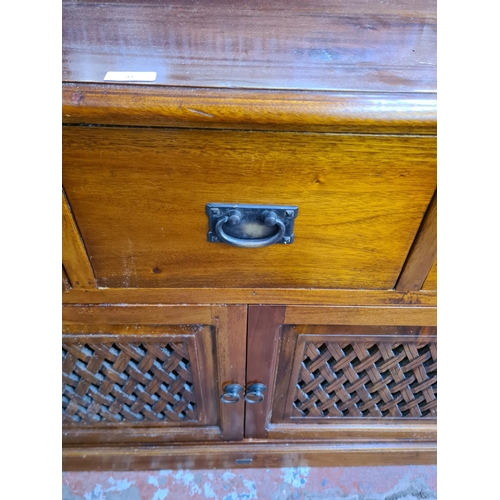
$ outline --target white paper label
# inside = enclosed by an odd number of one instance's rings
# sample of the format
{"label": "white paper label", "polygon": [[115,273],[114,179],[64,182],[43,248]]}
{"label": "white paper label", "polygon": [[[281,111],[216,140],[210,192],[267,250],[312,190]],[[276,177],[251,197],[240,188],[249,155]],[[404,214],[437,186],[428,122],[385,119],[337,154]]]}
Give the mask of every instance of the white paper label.
{"label": "white paper label", "polygon": [[156,80],[157,72],[124,72],[110,71],[105,74],[104,81],[112,81],[123,82],[127,81],[136,82],[152,82]]}

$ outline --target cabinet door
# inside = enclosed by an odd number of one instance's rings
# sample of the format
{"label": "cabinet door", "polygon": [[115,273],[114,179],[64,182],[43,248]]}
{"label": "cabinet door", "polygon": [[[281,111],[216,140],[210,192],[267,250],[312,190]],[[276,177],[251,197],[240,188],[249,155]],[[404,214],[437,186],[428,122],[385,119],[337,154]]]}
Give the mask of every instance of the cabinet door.
{"label": "cabinet door", "polygon": [[247,383],[261,382],[266,386],[263,402],[246,405],[246,437],[280,439],[320,439],[381,441],[379,440],[435,441],[437,406],[436,308],[395,306],[387,307],[250,307],[249,311],[249,329]]}
{"label": "cabinet door", "polygon": [[219,399],[225,385],[232,383],[243,384],[245,364],[246,308],[239,306],[226,307],[166,306],[89,307],[67,306],[63,308],[63,440],[64,444],[119,443],[158,443],[194,441],[234,440],[243,439],[243,401],[224,405]]}

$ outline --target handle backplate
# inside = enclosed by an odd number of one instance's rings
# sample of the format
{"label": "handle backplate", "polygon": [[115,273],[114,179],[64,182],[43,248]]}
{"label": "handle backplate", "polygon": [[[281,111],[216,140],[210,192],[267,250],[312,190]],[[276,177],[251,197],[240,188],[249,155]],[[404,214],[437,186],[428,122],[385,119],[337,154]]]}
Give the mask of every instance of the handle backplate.
{"label": "handle backplate", "polygon": [[257,248],[277,244],[291,244],[294,240],[294,221],[298,214],[298,206],[270,205],[254,205],[207,203],[206,210],[209,220],[209,229],[207,237],[208,241],[214,243],[225,243],[233,246],[247,248]]}

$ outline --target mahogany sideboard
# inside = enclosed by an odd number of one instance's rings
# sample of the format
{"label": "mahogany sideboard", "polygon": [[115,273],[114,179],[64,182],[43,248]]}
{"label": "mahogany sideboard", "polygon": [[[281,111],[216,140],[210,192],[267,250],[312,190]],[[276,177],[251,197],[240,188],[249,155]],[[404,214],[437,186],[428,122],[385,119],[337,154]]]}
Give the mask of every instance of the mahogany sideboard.
{"label": "mahogany sideboard", "polygon": [[118,1],[64,0],[63,5],[62,165],[63,319],[63,468],[67,470],[435,463],[436,454],[437,381],[436,152],[436,4],[430,0],[289,0],[241,2],[230,0],[178,0]]}

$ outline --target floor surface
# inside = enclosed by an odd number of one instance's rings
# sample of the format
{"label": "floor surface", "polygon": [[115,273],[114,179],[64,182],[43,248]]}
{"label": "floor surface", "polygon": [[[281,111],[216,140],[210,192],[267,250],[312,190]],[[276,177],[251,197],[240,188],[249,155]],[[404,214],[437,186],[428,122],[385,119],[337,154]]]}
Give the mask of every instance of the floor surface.
{"label": "floor surface", "polygon": [[437,498],[436,466],[386,466],[380,467],[281,468],[273,469],[179,470],[146,471],[142,472],[63,472],[63,491],[62,500],[195,500],[204,499],[227,500],[317,500],[321,499],[342,500],[424,500]]}

